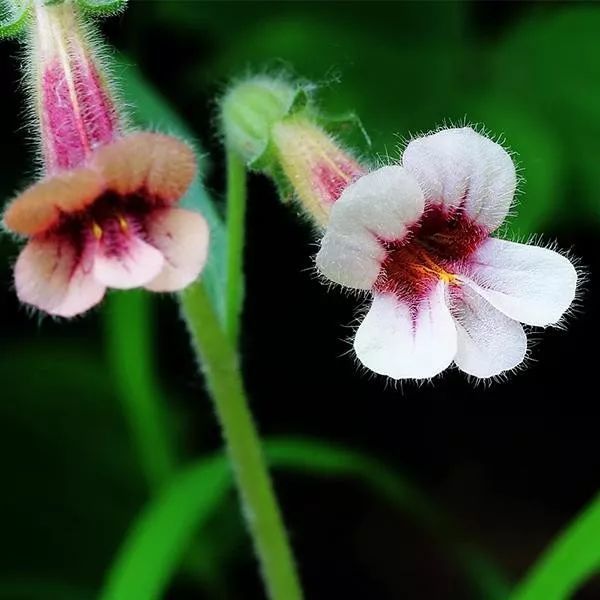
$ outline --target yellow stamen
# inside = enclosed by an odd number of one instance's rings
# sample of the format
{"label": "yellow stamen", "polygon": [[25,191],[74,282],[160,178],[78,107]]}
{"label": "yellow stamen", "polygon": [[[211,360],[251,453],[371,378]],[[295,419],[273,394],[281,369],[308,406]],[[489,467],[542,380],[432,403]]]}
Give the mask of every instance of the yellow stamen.
{"label": "yellow stamen", "polygon": [[423,272],[429,273],[436,276],[443,281],[450,284],[460,285],[460,282],[457,277],[453,274],[448,272],[439,265],[432,260],[426,253],[422,253],[420,257],[427,265],[421,265],[420,268]]}
{"label": "yellow stamen", "polygon": [[97,240],[101,240],[103,233],[103,231],[99,224],[94,221],[92,224],[92,228],[93,234]]}
{"label": "yellow stamen", "polygon": [[125,233],[128,231],[129,227],[127,220],[122,215],[118,214],[117,213],[117,217],[119,224],[119,225],[123,233]]}

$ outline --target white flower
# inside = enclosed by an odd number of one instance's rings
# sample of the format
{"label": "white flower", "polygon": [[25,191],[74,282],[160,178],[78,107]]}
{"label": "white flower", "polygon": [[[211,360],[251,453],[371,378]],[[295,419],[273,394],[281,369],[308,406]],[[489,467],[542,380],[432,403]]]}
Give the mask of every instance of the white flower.
{"label": "white flower", "polygon": [[354,347],[359,360],[372,371],[396,379],[430,379],[454,363],[463,371],[478,378],[492,377],[517,366],[525,359],[528,343],[521,323],[543,327],[557,323],[574,300],[578,274],[569,259],[549,249],[489,237],[506,220],[516,189],[515,166],[504,148],[469,128],[449,129],[411,141],[404,152],[401,165],[386,166],[367,174],[348,186],[334,205],[317,259],[318,270],[333,282],[358,290],[370,290],[374,301],[356,333]]}

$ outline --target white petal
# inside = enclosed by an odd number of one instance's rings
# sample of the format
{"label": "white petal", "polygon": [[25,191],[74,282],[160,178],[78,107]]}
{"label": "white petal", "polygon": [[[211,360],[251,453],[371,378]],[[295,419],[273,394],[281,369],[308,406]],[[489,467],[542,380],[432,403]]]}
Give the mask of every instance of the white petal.
{"label": "white petal", "polygon": [[96,281],[86,269],[70,243],[56,236],[30,240],[22,251],[15,266],[15,283],[19,299],[23,302],[34,306],[52,315],[67,317],[71,317],[84,312],[101,301],[105,292],[105,286]]}
{"label": "white petal", "polygon": [[557,323],[576,297],[577,273],[570,261],[558,253],[543,247],[521,244],[498,239],[490,238],[474,254],[469,260],[466,270],[468,277],[464,280],[495,307],[511,318],[530,325],[545,326]]}
{"label": "white petal", "polygon": [[517,366],[524,360],[527,349],[527,339],[522,326],[493,307],[481,296],[467,286],[462,286],[459,290],[454,302],[452,312],[456,320],[458,339],[458,349],[454,361],[459,368],[468,374],[481,378],[492,377]]}
{"label": "white petal", "polygon": [[358,289],[370,289],[377,278],[385,252],[379,240],[398,241],[405,237],[410,226],[417,222],[423,211],[424,199],[416,181],[406,170],[399,166],[386,166],[363,176],[347,187],[332,208],[329,223],[316,260],[317,268],[333,282]]}
{"label": "white petal", "polygon": [[467,127],[456,129],[446,129],[422,138],[418,138],[409,143],[403,155],[403,166],[416,177],[425,195],[427,205],[438,205],[450,211],[454,209],[463,209],[467,215],[491,232],[497,228],[505,219],[513,199],[516,187],[516,173],[514,164],[508,153],[498,144]]}
{"label": "white petal", "polygon": [[147,234],[152,245],[159,249],[165,257],[165,263],[160,273],[145,286],[148,290],[165,292],[179,290],[184,288],[198,277],[206,261],[208,252],[209,234],[208,226],[204,218],[198,213],[183,209],[165,209],[151,214],[146,223]]}
{"label": "white petal", "polygon": [[359,359],[366,367],[375,372],[396,379],[410,378],[415,379],[430,378],[440,373],[450,365],[457,351],[457,336],[455,324],[445,301],[445,285],[440,281],[429,297],[425,298],[415,310],[392,294],[375,295],[372,306],[358,329],[354,343],[354,348]]}
{"label": "white petal", "polygon": [[134,235],[130,235],[125,248],[117,253],[107,253],[102,243],[98,244],[93,265],[93,275],[95,279],[109,287],[120,289],[129,289],[145,285],[157,276],[164,266],[164,258],[161,252]]}

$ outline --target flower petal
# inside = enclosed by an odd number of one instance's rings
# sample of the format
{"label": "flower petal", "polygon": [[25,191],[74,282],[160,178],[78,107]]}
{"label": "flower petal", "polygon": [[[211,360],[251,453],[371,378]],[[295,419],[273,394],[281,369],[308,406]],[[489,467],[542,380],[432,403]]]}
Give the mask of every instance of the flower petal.
{"label": "flower petal", "polygon": [[105,286],[95,280],[85,268],[83,262],[79,261],[75,250],[71,244],[55,236],[30,240],[22,251],[15,266],[15,282],[18,298],[23,302],[34,306],[44,311],[57,316],[70,317],[82,313],[101,301],[105,292]]}
{"label": "flower petal", "polygon": [[454,361],[460,369],[468,374],[481,378],[492,377],[517,366],[524,360],[527,349],[527,338],[520,324],[496,309],[483,298],[468,286],[461,286],[454,298],[452,313],[455,317],[458,339],[458,349]]}
{"label": "flower petal", "polygon": [[531,325],[545,326],[557,323],[574,300],[577,286],[577,273],[572,263],[565,257],[556,252],[546,248],[490,238],[473,255],[466,266],[466,282],[496,308],[512,319]]}
{"label": "flower petal", "polygon": [[38,235],[58,224],[62,215],[83,210],[95,201],[101,194],[103,190],[103,183],[99,175],[85,166],[80,168],[55,174],[32,185],[10,203],[4,214],[4,222],[7,228],[19,234],[29,236]]}
{"label": "flower petal", "polygon": [[166,209],[152,212],[145,223],[148,236],[150,242],[163,253],[165,260],[164,266],[158,275],[145,286],[148,290],[165,292],[178,290],[185,287],[196,279],[201,271],[207,259],[209,240],[209,230],[206,221],[200,214],[182,209]]}
{"label": "flower petal", "polygon": [[138,132],[126,136],[97,150],[93,158],[93,165],[103,176],[108,188],[122,195],[130,194],[144,189],[151,200],[168,204],[177,202],[187,190],[193,179],[196,169],[196,160],[193,152],[187,144],[171,136],[146,132]]}
{"label": "flower petal", "polygon": [[102,243],[98,243],[94,257],[93,266],[93,274],[94,278],[109,287],[120,289],[129,289],[145,285],[157,276],[164,266],[165,259],[160,251],[134,235],[129,235],[124,247],[117,252],[111,251]]}
{"label": "flower petal", "polygon": [[510,208],[516,188],[516,173],[514,164],[508,153],[498,144],[469,128],[446,129],[425,137],[416,139],[409,143],[403,154],[403,166],[416,177],[425,195],[427,205],[442,206],[449,211],[462,209],[468,216],[491,232],[503,222]]}
{"label": "flower petal", "polygon": [[316,260],[317,267],[323,274],[336,283],[358,289],[370,289],[376,280],[386,253],[380,241],[399,241],[405,237],[409,229],[422,215],[424,204],[423,195],[414,178],[401,166],[386,166],[363,176],[347,187],[332,208],[329,223]]}
{"label": "flower petal", "polygon": [[375,295],[372,306],[358,329],[354,343],[354,348],[360,361],[368,368],[375,372],[396,379],[412,378],[417,379],[430,378],[440,373],[450,365],[457,351],[457,336],[455,324],[445,301],[445,284],[440,281],[430,296],[423,299],[418,307],[412,307],[391,294]]}

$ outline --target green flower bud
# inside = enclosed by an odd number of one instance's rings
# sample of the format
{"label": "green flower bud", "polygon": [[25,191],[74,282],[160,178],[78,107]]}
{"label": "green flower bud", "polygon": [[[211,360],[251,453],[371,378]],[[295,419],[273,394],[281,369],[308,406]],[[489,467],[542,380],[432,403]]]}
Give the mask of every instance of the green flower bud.
{"label": "green flower bud", "polygon": [[250,168],[268,171],[272,171],[277,160],[272,143],[272,133],[274,125],[288,116],[308,109],[309,98],[305,87],[291,84],[284,80],[263,76],[256,76],[233,85],[223,98],[221,108],[222,125],[227,145],[238,153]]}

